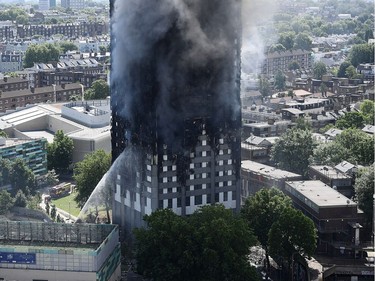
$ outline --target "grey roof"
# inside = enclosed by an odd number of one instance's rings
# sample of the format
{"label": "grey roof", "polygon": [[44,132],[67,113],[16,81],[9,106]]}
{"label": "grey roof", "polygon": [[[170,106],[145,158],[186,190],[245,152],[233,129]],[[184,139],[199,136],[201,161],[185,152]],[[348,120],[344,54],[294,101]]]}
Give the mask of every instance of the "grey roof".
{"label": "grey roof", "polygon": [[334,128],[332,128],[325,132],[325,135],[332,137],[335,137],[343,132],[344,131]]}
{"label": "grey roof", "polygon": [[260,146],[269,146],[272,144],[264,138],[256,136],[249,136],[251,137],[247,138],[245,142],[253,145]]}
{"label": "grey roof", "polygon": [[346,161],[344,161],[335,166],[335,170],[336,169],[344,173],[346,173],[350,170],[356,167],[356,166]]}
{"label": "grey roof", "polygon": [[375,134],[375,126],[371,125],[367,125],[361,130],[363,131],[370,134]]}
{"label": "grey roof", "polygon": [[2,79],[0,79],[0,84],[10,84],[15,83],[28,82],[28,80],[23,78],[17,77],[5,77]]}
{"label": "grey roof", "polygon": [[304,114],[304,112],[298,109],[294,108],[285,108],[283,109],[282,110],[282,111],[286,111],[289,112],[294,115],[299,115]]}
{"label": "grey roof", "polygon": [[286,182],[287,185],[293,189],[292,193],[296,192],[300,194],[315,204],[319,207],[336,207],[357,206],[357,203],[356,203],[322,182],[318,180],[311,180],[307,181],[290,181]]}
{"label": "grey roof", "polygon": [[249,160],[246,160],[241,162],[241,168],[242,170],[265,176],[266,177],[278,179],[287,179],[298,178],[302,178],[302,176],[298,174],[279,169],[253,161]]}
{"label": "grey roof", "polygon": [[334,168],[334,167],[322,165],[313,165],[315,166],[310,166],[310,168],[324,175],[328,178],[333,179],[350,179],[351,177]]}

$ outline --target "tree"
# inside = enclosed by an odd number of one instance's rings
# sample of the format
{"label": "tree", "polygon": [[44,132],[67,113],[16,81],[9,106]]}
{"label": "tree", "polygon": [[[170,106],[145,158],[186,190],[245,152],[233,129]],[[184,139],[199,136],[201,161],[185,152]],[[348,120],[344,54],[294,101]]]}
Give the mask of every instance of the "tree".
{"label": "tree", "polygon": [[47,214],[49,215],[50,213],[50,206],[48,202],[46,202],[45,205],[45,209]]}
{"label": "tree", "polygon": [[[77,163],[74,169],[74,176],[73,176],[76,181],[76,188],[77,192],[75,200],[81,209],[85,204],[94,190],[97,185],[101,180],[106,173],[110,169],[111,163],[111,155],[100,149],[96,151],[85,156],[84,160]],[[111,204],[111,194],[112,194],[107,182],[106,181],[106,185],[102,190],[102,194],[103,202],[106,208],[108,221],[110,221],[109,211]]]}
{"label": "tree", "polygon": [[268,97],[270,95],[271,91],[270,83],[269,83],[268,79],[261,77],[259,80],[259,91],[261,94],[262,98],[262,102],[264,102],[264,99]]}
{"label": "tree", "polygon": [[286,81],[284,74],[280,70],[276,73],[275,78],[275,88],[278,90],[283,90],[285,87],[285,79]]}
{"label": "tree", "polygon": [[278,40],[278,43],[284,46],[286,50],[292,50],[294,45],[295,35],[295,33],[293,32],[284,32],[286,33],[281,33]]}
{"label": "tree", "polygon": [[93,82],[91,87],[85,92],[84,96],[86,100],[101,99],[105,99],[108,95],[109,97],[109,87],[106,81],[101,79],[100,79]]}
{"label": "tree", "polygon": [[361,74],[358,74],[355,67],[352,65],[348,66],[345,73],[347,78],[348,77],[350,79],[357,79],[361,77]]}
{"label": "tree", "polygon": [[374,161],[374,137],[369,135],[361,130],[359,129],[346,129],[341,134],[336,137],[335,141],[342,145],[344,147],[349,149],[350,153],[357,163],[363,165],[371,165]]}
{"label": "tree", "polygon": [[46,44],[39,44],[41,45],[33,44],[31,45],[27,48],[24,59],[24,67],[26,68],[31,67],[36,63],[47,63],[54,62],[58,61],[58,59],[60,52],[59,48],[55,45],[48,43],[44,43]]}
{"label": "tree", "polygon": [[307,175],[307,171],[309,163],[308,161],[309,157],[313,154],[313,150],[316,145],[309,130],[303,130],[296,128],[292,128],[282,135],[276,142],[271,151],[271,158],[276,164],[279,168],[303,175]]}
{"label": "tree", "polygon": [[373,213],[374,179],[374,164],[370,166],[360,169],[354,185],[355,191],[355,199],[358,203],[359,208],[363,211],[365,215],[366,221],[370,226],[373,221]]}
{"label": "tree", "polygon": [[25,195],[22,191],[23,190],[18,190],[14,199],[14,206],[19,207],[26,207],[27,203],[27,199]]}
{"label": "tree", "polygon": [[54,205],[52,205],[51,210],[51,217],[54,221],[56,219],[57,211],[56,210],[56,206]]}
{"label": "tree", "polygon": [[244,205],[241,210],[242,217],[247,221],[249,226],[253,229],[256,236],[265,251],[267,266],[267,274],[270,268],[269,253],[269,231],[274,223],[277,222],[284,209],[292,207],[291,199],[278,189],[274,188],[268,189],[269,188],[264,188],[247,198]]}
{"label": "tree", "polygon": [[294,43],[294,48],[297,49],[307,50],[311,50],[312,45],[312,41],[310,37],[307,33],[303,33],[299,33],[298,34],[295,38]]}
{"label": "tree", "polygon": [[312,128],[311,122],[308,122],[310,121],[304,119],[303,117],[300,117],[296,119],[296,124],[295,128],[303,130],[311,130]]}
{"label": "tree", "polygon": [[360,105],[360,110],[362,114],[365,124],[374,125],[374,121],[375,117],[374,113],[375,111],[375,105],[374,101],[370,100],[364,100]]}
{"label": "tree", "polygon": [[359,128],[363,128],[364,124],[364,120],[363,115],[359,112],[351,111],[353,112],[349,112],[345,113],[345,115],[339,118],[336,122],[336,127],[340,129]]}
{"label": "tree", "polygon": [[327,69],[325,64],[324,63],[319,61],[320,62],[315,63],[313,67],[313,70],[314,78],[317,79],[321,80],[323,75],[325,75],[327,73]]}
{"label": "tree", "polygon": [[55,135],[53,143],[48,144],[47,151],[47,157],[48,169],[51,170],[53,169],[59,172],[67,171],[69,168],[69,166],[72,162],[74,144],[73,146],[73,140],[69,137],[65,135],[62,130],[58,130]]}
{"label": "tree", "polygon": [[204,206],[189,217],[178,216],[169,209],[161,209],[144,218],[147,228],[133,230],[136,240],[136,249],[137,271],[147,278],[151,278],[156,281],[161,280],[169,281],[190,280],[258,280],[254,270],[247,261],[247,255],[250,247],[255,244],[255,239],[244,220],[231,211],[226,209],[221,205]]}
{"label": "tree", "polygon": [[350,51],[349,55],[349,59],[352,65],[355,67],[362,63],[373,63],[374,61],[374,44],[357,44],[359,45],[354,45]]}
{"label": "tree", "polygon": [[4,131],[0,129],[0,137],[5,138],[7,138],[8,137],[5,131]]}
{"label": "tree", "polygon": [[325,97],[323,96],[327,97],[327,91],[328,87],[327,86],[323,81],[320,86],[320,90],[322,94],[322,97]]}
{"label": "tree", "polygon": [[278,53],[282,52],[285,52],[286,50],[286,48],[281,44],[275,44],[271,46],[268,51],[270,52],[268,53],[280,52]]}
{"label": "tree", "polygon": [[12,198],[10,193],[5,190],[1,190],[0,193],[0,214],[4,214],[8,212],[8,211],[13,205],[13,198]]}
{"label": "tree", "polygon": [[18,158],[11,162],[11,173],[10,182],[9,182],[14,190],[21,190],[27,195],[29,195],[29,191],[33,192],[37,186],[36,181],[35,175],[32,170],[28,167],[23,159],[19,158]]}
{"label": "tree", "polygon": [[24,15],[19,15],[16,17],[16,21],[17,25],[25,25],[29,23],[29,19],[28,16]]}
{"label": "tree", "polygon": [[277,222],[273,224],[269,232],[269,246],[271,255],[277,259],[277,256],[287,262],[289,271],[294,253],[297,253],[302,256],[310,258],[316,249],[317,243],[317,232],[313,221],[307,217],[299,210],[290,207],[285,209],[281,214]]}
{"label": "tree", "polygon": [[300,69],[300,66],[298,62],[296,61],[291,61],[293,62],[289,63],[288,68],[290,70],[296,70]]}
{"label": "tree", "polygon": [[339,77],[347,77],[346,70],[349,66],[352,66],[350,62],[346,61],[345,60],[342,64],[341,62],[337,75]]}
{"label": "tree", "polygon": [[61,52],[65,54],[68,51],[78,50],[78,48],[75,44],[71,42],[66,41],[64,42],[59,43],[59,46],[61,50]]}
{"label": "tree", "polygon": [[312,156],[309,161],[311,164],[320,165],[330,165],[334,166],[342,162],[342,161],[355,162],[355,158],[352,155],[350,150],[339,143],[335,141],[321,144],[315,148]]}

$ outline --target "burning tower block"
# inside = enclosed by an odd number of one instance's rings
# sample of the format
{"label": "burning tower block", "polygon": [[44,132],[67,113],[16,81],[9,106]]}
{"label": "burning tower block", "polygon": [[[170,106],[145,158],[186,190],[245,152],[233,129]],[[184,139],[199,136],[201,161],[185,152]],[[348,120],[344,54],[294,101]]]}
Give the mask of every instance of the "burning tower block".
{"label": "burning tower block", "polygon": [[241,45],[240,0],[158,0],[120,1],[111,1],[112,59],[111,81],[112,133],[112,148],[114,179],[113,221],[126,230],[143,225],[142,217],[160,208],[169,208],[179,215],[190,215],[202,205],[220,203],[231,209],[238,211],[240,206],[240,139],[241,117],[240,92],[240,51]]}

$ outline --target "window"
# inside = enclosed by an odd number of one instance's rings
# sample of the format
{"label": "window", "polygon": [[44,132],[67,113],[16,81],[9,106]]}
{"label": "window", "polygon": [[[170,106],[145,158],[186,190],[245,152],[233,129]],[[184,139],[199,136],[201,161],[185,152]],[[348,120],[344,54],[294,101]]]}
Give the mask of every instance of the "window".
{"label": "window", "polygon": [[211,202],[211,195],[209,194],[207,194],[206,201],[207,204],[210,204]]}
{"label": "window", "polygon": [[199,196],[195,196],[195,205],[201,205],[202,203],[202,195],[197,195]]}
{"label": "window", "polygon": [[189,196],[185,198],[186,202],[185,201],[186,205],[186,206],[190,206],[190,197]]}

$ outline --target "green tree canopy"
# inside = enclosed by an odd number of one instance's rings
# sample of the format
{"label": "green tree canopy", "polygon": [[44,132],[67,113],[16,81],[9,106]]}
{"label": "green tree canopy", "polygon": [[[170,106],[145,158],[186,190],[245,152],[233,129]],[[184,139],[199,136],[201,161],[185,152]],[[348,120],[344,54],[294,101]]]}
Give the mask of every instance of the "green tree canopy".
{"label": "green tree canopy", "polygon": [[[79,206],[79,207],[83,207],[93,191],[98,184],[109,169],[111,165],[111,155],[100,149],[89,154],[85,156],[85,157],[82,161],[77,163],[74,168],[74,178],[76,182],[76,186],[77,194],[75,200]],[[108,194],[102,194],[106,196],[103,203],[109,203],[105,205],[109,208],[110,203],[111,199],[110,195],[111,193],[108,186]]]}
{"label": "green tree canopy", "polygon": [[335,124],[337,128],[341,129],[358,128],[358,129],[363,128],[364,124],[364,120],[363,116],[360,112],[350,111],[352,112],[348,112],[343,116],[338,119]]}
{"label": "green tree canopy", "polygon": [[294,43],[294,48],[297,49],[307,50],[311,50],[312,45],[312,41],[310,37],[307,33],[303,33],[299,33],[298,34],[295,38]]}
{"label": "green tree canopy", "polygon": [[0,214],[4,214],[8,212],[9,210],[13,205],[13,199],[10,193],[5,190],[1,190],[0,193]]}
{"label": "green tree canopy", "polygon": [[78,50],[78,48],[75,44],[71,42],[66,41],[64,42],[59,43],[59,47],[61,50],[61,52],[65,54],[67,51],[71,51]]}
{"label": "green tree canopy", "polygon": [[374,61],[374,44],[369,44],[365,43],[367,44],[362,44],[354,45],[350,51],[349,56],[350,61],[353,66],[356,67],[360,64],[363,63],[373,63]]}
{"label": "green tree canopy", "polygon": [[284,32],[286,33],[281,33],[279,36],[278,43],[284,46],[286,50],[292,50],[294,46],[295,34],[294,32]]}
{"label": "green tree canopy", "polygon": [[27,199],[26,195],[21,191],[23,190],[18,190],[14,199],[14,206],[19,207],[26,207],[27,203]]}
{"label": "green tree canopy", "polygon": [[370,100],[364,100],[360,105],[360,110],[362,114],[365,124],[372,125],[374,125],[374,121],[375,117],[374,113],[375,111],[375,105],[374,101]]}
{"label": "green tree canopy", "polygon": [[321,165],[331,165],[335,166],[345,160],[351,163],[355,163],[355,159],[352,155],[350,150],[339,143],[335,141],[331,142],[320,144],[315,148],[313,154],[310,159],[310,164]]}
{"label": "green tree canopy", "polygon": [[178,216],[168,209],[159,210],[144,218],[147,224],[147,228],[134,230],[136,241],[137,271],[147,278],[151,278],[156,281],[161,280],[165,281],[194,280],[258,280],[255,271],[248,262],[247,255],[251,246],[255,245],[256,240],[243,219],[221,205],[203,206],[189,217]]}
{"label": "green tree canopy", "polygon": [[341,63],[337,74],[338,77],[347,77],[346,70],[349,66],[352,66],[350,62],[348,61],[343,61],[345,62]]}
{"label": "green tree canopy", "polygon": [[340,144],[351,152],[350,154],[355,160],[358,164],[365,165],[371,165],[374,161],[374,137],[366,133],[359,129],[346,129],[341,134],[336,137],[335,141]]}
{"label": "green tree canopy", "polygon": [[275,77],[275,81],[274,85],[277,90],[284,90],[285,88],[286,79],[282,71],[279,70],[276,74]]}
{"label": "green tree canopy", "polygon": [[288,68],[290,70],[296,70],[300,69],[300,66],[298,62],[296,61],[291,61],[293,62],[289,63]]}
{"label": "green tree canopy", "polygon": [[254,228],[254,233],[265,251],[268,271],[270,267],[269,254],[269,231],[274,223],[277,222],[282,212],[287,208],[291,208],[292,204],[291,199],[278,189],[274,188],[268,189],[269,188],[264,188],[247,198],[244,205],[241,210],[241,215],[248,223],[249,227]]}
{"label": "green tree canopy", "polygon": [[321,77],[327,73],[327,69],[325,64],[323,62],[319,61],[313,65],[313,70],[314,78],[317,79],[321,79],[323,78]]}
{"label": "green tree canopy", "polygon": [[101,79],[94,81],[91,87],[85,92],[84,96],[86,100],[101,99],[105,99],[108,95],[109,97],[109,87],[106,81]]}
{"label": "green tree canopy", "polygon": [[56,45],[48,43],[44,43],[46,44],[33,44],[28,47],[25,54],[24,61],[24,67],[27,68],[31,67],[36,63],[47,63],[54,62],[58,61],[60,50]]}
{"label": "green tree canopy", "polygon": [[261,77],[259,80],[259,91],[261,94],[262,98],[262,102],[263,102],[265,98],[269,96],[271,93],[271,87],[269,82],[268,79]]}
{"label": "green tree canopy", "polygon": [[64,134],[62,130],[58,130],[55,135],[53,143],[48,144],[47,151],[47,157],[48,169],[50,170],[54,169],[58,172],[64,172],[68,170],[69,166],[72,162],[74,144],[73,146],[73,140],[69,137]]}
{"label": "green tree canopy", "polygon": [[303,175],[306,175],[307,173],[309,163],[308,158],[313,154],[313,150],[316,145],[309,130],[303,130],[296,128],[292,128],[294,129],[290,129],[280,137],[272,148],[271,153],[271,158],[276,164],[279,168]]}
{"label": "green tree canopy", "polygon": [[313,221],[307,217],[300,211],[293,208],[287,208],[282,213],[278,221],[273,224],[269,232],[269,242],[270,252],[273,257],[280,257],[285,260],[291,265],[292,256],[295,252],[305,257],[311,257],[315,251],[317,244],[317,231]]}
{"label": "green tree canopy", "polygon": [[359,170],[359,173],[355,181],[355,199],[358,203],[359,208],[364,212],[367,223],[371,225],[371,222],[373,222],[373,213],[374,179],[374,164],[370,166]]}

